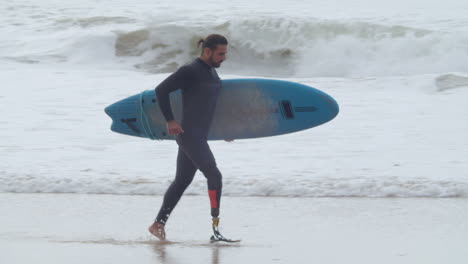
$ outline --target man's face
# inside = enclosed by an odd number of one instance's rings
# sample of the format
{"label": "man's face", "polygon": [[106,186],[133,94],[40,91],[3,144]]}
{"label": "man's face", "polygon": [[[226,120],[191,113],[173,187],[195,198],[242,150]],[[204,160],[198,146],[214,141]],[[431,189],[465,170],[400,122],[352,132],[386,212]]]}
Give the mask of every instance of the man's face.
{"label": "man's face", "polygon": [[226,59],[227,49],[227,45],[217,45],[215,50],[210,50],[208,51],[212,54],[209,55],[209,61],[212,67],[219,68],[222,62]]}

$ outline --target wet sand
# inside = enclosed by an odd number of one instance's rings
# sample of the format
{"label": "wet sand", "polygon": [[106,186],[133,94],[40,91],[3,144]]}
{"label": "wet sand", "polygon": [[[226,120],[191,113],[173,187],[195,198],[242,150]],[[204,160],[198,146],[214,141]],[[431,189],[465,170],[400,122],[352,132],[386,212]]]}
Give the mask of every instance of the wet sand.
{"label": "wet sand", "polygon": [[211,233],[208,198],[201,196],[185,196],[172,215],[167,226],[168,242],[162,243],[150,236],[146,229],[153,219],[163,197],[151,196],[53,194],[5,194],[0,194],[0,227],[1,263],[159,263],[257,263],[441,263],[462,264],[468,261],[466,246],[468,239],[468,226],[466,222],[468,215],[468,198],[427,199],[429,198],[289,198],[229,197],[223,198],[223,209],[220,227],[223,234],[228,237],[243,239],[239,244],[209,243]]}

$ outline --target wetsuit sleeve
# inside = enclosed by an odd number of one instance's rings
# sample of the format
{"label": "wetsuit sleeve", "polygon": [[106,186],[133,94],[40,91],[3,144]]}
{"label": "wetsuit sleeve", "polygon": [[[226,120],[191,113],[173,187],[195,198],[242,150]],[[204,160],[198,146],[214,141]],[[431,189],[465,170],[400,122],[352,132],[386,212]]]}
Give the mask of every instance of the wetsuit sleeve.
{"label": "wetsuit sleeve", "polygon": [[189,67],[183,66],[175,72],[168,77],[155,88],[157,100],[162,113],[167,121],[175,120],[174,118],[171,106],[169,94],[174,91],[178,89],[186,89],[190,84],[193,79],[194,74]]}

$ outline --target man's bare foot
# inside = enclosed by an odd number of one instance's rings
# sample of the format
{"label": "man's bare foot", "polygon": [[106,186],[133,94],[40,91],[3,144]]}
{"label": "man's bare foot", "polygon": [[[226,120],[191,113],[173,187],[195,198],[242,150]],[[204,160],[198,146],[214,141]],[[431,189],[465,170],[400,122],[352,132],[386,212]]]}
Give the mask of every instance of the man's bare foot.
{"label": "man's bare foot", "polygon": [[164,241],[166,240],[166,236],[164,226],[165,225],[158,222],[154,222],[148,229],[148,230],[151,234],[155,236],[162,241]]}

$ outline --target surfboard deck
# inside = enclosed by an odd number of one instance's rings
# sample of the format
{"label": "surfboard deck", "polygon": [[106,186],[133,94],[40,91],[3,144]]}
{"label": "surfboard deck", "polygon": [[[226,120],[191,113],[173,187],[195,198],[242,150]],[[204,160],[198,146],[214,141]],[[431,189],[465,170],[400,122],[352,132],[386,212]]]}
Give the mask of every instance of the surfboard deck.
{"label": "surfboard deck", "polygon": [[[323,124],[333,119],[339,112],[338,104],[331,96],[315,88],[294,82],[266,79],[228,79],[222,81],[222,87],[208,138],[210,140],[241,139],[265,137],[273,136],[296,132]],[[149,90],[117,102],[107,107],[104,111],[112,118],[111,130],[122,134],[160,140],[175,140],[174,136],[168,134],[166,130],[166,122],[159,108],[154,90]],[[177,91],[170,94],[172,108],[176,120],[180,121],[182,111],[181,92]]]}

